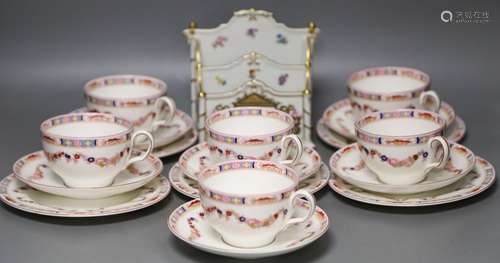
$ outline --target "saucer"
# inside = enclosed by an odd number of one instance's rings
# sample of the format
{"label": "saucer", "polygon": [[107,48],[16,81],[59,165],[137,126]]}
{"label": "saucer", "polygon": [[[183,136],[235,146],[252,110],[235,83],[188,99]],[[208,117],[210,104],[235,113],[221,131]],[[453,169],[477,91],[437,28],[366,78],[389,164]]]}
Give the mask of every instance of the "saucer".
{"label": "saucer", "polygon": [[[271,244],[257,248],[240,248],[228,245],[220,237],[209,225],[203,218],[204,216],[203,209],[199,199],[195,199],[182,205],[172,212],[168,220],[168,226],[172,234],[190,245],[206,252],[234,258],[253,259],[280,255],[297,250],[311,243],[319,238],[328,230],[329,224],[329,220],[327,215],[318,205],[312,218],[306,222],[294,225],[279,234]],[[298,216],[306,214],[308,202],[298,198],[299,205],[301,209],[297,209]]]}
{"label": "saucer", "polygon": [[60,177],[47,166],[47,160],[43,151],[39,151],[27,155],[19,159],[14,165],[13,171],[17,179],[35,189],[52,194],[71,198],[82,199],[97,199],[104,198],[134,190],[148,183],[161,173],[163,166],[161,160],[156,157],[150,155],[147,159],[134,163],[118,174],[112,185],[105,187],[77,188],[71,188],[66,186]]}
{"label": "saucer", "polygon": [[[178,163],[177,163],[172,166],[169,172],[169,179],[171,183],[173,188],[182,194],[192,198],[198,198],[198,184],[197,180],[195,180],[184,174]],[[315,193],[323,188],[328,182],[330,176],[330,172],[326,164],[322,163],[319,170],[315,173],[309,177],[299,182],[298,188],[307,190],[311,193]]]}
{"label": "saucer", "polygon": [[318,136],[322,141],[331,146],[335,148],[341,148],[351,143],[352,143],[352,141],[344,137],[329,129],[325,124],[323,119],[321,119],[317,122],[316,127],[316,132]]}
{"label": "saucer", "polygon": [[476,163],[473,170],[457,182],[442,188],[426,192],[408,195],[381,194],[367,191],[352,185],[344,181],[334,174],[329,182],[330,187],[337,193],[347,198],[366,203],[384,206],[409,207],[430,206],[454,202],[472,197],[479,194],[489,188],[493,183],[495,179],[495,169],[488,161],[476,156]]}
{"label": "saucer", "polygon": [[152,153],[155,157],[161,158],[173,155],[185,150],[195,143],[197,140],[197,133],[193,128],[192,130],[187,132],[184,136],[179,139],[178,140],[166,145],[155,148]]}
{"label": "saucer", "polygon": [[[325,124],[328,128],[342,136],[351,140],[355,140],[355,130],[351,107],[349,99],[344,99],[336,102],[327,108],[323,114],[322,118]],[[441,108],[439,114],[450,124],[446,130],[446,138],[455,142],[461,139],[465,133],[465,125],[462,119],[455,115],[452,107],[445,102],[442,102]]]}
{"label": "saucer", "polygon": [[36,214],[60,217],[95,217],[112,215],[125,213],[141,209],[155,204],[165,198],[170,191],[170,185],[166,177],[159,176],[147,184],[133,191],[102,199],[84,200],[80,200],[58,196],[42,192],[32,188],[20,181],[12,174],[2,179],[0,183],[0,198],[3,202],[12,207],[17,209]]}
{"label": "saucer", "polygon": [[[199,172],[205,167],[211,164],[209,155],[210,155],[209,147],[208,143],[204,142],[196,145],[185,151],[180,157],[178,162],[180,166],[183,170],[186,175],[196,180]],[[293,165],[294,169],[301,174],[300,178],[302,180],[310,176],[316,172],[319,168],[321,164],[321,158],[317,152],[312,148],[304,145],[304,151],[302,155],[301,159],[298,163]]]}
{"label": "saucer", "polygon": [[[355,141],[350,139],[346,138],[332,130],[327,127],[323,119],[320,119],[316,125],[316,129],[318,136],[322,141],[331,146],[335,148],[341,148],[345,146],[354,142]],[[461,140],[465,136],[466,128],[464,121],[458,116],[456,116],[454,121],[447,129],[445,137],[450,141],[457,142]]]}
{"label": "saucer", "polygon": [[411,185],[391,185],[380,182],[375,173],[368,169],[361,158],[358,145],[355,143],[340,149],[332,155],[329,162],[331,170],[343,180],[351,184],[369,191],[392,194],[410,194],[428,191],[440,188],[453,183],[457,181],[466,175],[473,169],[475,160],[474,154],[467,148],[457,144],[450,144],[450,159],[444,170],[431,170],[424,181]]}
{"label": "saucer", "polygon": [[[187,133],[188,131],[193,129],[194,124],[193,120],[189,115],[184,112],[180,110],[176,110],[176,114],[170,123],[166,125],[160,125],[158,129],[151,133],[154,138],[155,148],[157,148],[171,143],[177,140]],[[72,113],[83,112],[88,112],[88,108],[83,107],[72,111]]]}

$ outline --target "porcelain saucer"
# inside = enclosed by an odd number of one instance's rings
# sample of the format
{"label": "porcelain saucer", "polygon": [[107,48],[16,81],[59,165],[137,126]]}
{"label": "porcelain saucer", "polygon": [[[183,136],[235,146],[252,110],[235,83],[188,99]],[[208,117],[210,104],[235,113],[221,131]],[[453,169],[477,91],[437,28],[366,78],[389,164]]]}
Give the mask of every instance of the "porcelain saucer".
{"label": "porcelain saucer", "polygon": [[164,199],[169,193],[171,188],[167,178],[163,176],[158,176],[153,180],[147,184],[133,191],[102,199],[84,200],[73,199],[50,194],[37,190],[26,185],[12,174],[2,179],[0,183],[0,198],[3,202],[12,207],[17,209],[36,214],[60,217],[95,217],[112,215],[125,213],[141,209],[155,204]]}
{"label": "porcelain saucer", "polygon": [[[354,142],[353,140],[346,138],[332,130],[327,127],[323,119],[320,119],[316,125],[316,131],[320,139],[327,144],[335,148],[341,148],[345,146]],[[446,137],[451,141],[457,142],[461,140],[465,136],[466,128],[464,121],[460,117],[456,116],[455,120],[448,128],[446,132]]]}
{"label": "porcelain saucer", "polygon": [[316,132],[319,138],[324,142],[330,146],[334,147],[335,148],[341,148],[351,143],[352,143],[352,141],[344,137],[329,129],[325,124],[323,119],[321,119],[317,122],[316,127]]}
{"label": "porcelain saucer", "polygon": [[[171,183],[173,188],[182,194],[192,198],[198,198],[198,184],[197,180],[195,180],[184,174],[178,163],[177,163],[172,166],[169,172],[169,179]],[[306,189],[311,193],[315,193],[323,188],[328,182],[330,176],[330,172],[326,164],[322,163],[319,170],[315,173],[309,177],[299,182],[299,189]]]}
{"label": "porcelain saucer", "polygon": [[[329,129],[350,140],[355,140],[355,135],[354,122],[349,99],[344,99],[334,103],[325,110],[322,117],[324,123]],[[450,124],[447,128],[446,137],[450,140],[455,142],[461,139],[465,133],[465,125],[462,119],[454,114],[453,108],[445,102],[442,102],[441,106],[440,115]]]}
{"label": "porcelain saucer", "polygon": [[410,194],[428,191],[440,188],[453,183],[457,181],[469,173],[473,168],[475,164],[475,155],[467,148],[458,144],[450,144],[450,159],[444,170],[431,170],[424,181],[411,185],[391,185],[380,182],[375,174],[371,170],[367,168],[362,159],[359,150],[358,145],[355,143],[340,149],[332,155],[329,162],[331,170],[343,180],[351,184],[369,191],[392,194]]}
{"label": "porcelain saucer", "polygon": [[[210,156],[209,146],[207,142],[195,145],[189,149],[184,152],[180,157],[178,162],[180,166],[183,170],[186,175],[196,180],[199,172],[205,167],[211,164],[209,154]],[[316,172],[319,168],[321,164],[321,158],[319,154],[311,147],[304,145],[304,151],[301,159],[297,164],[293,165],[294,169],[301,174],[300,178],[302,180],[310,176]]]}
{"label": "porcelain saucer", "polygon": [[476,156],[476,163],[473,170],[457,182],[442,188],[430,191],[415,194],[405,195],[384,194],[367,191],[352,185],[344,181],[339,177],[334,174],[329,182],[330,187],[337,193],[347,198],[366,203],[384,206],[409,207],[430,206],[454,202],[472,197],[479,194],[489,188],[495,180],[495,169],[489,162],[482,158]]}
{"label": "porcelain saucer", "polygon": [[27,155],[21,158],[14,164],[13,169],[16,178],[31,187],[41,191],[56,195],[79,199],[97,199],[104,198],[134,190],[148,183],[161,173],[163,165],[160,159],[151,155],[146,159],[131,165],[117,175],[112,185],[105,187],[79,188],[71,188],[66,186],[60,177],[47,166],[48,161],[43,151],[38,151]]}
{"label": "porcelain saucer", "polygon": [[158,147],[154,149],[152,154],[157,157],[161,158],[173,155],[183,151],[193,145],[197,140],[197,132],[193,129],[187,133],[182,137],[176,141],[173,142],[164,146]]}
{"label": "porcelain saucer", "polygon": [[[220,237],[208,224],[204,219],[204,213],[199,199],[195,199],[184,204],[173,211],[168,220],[168,226],[171,232],[177,237],[188,244],[206,252],[234,258],[253,259],[280,255],[297,250],[311,243],[319,238],[328,230],[329,224],[329,220],[327,215],[322,209],[317,206],[315,214],[309,221],[291,226],[286,230],[279,234],[273,242],[269,245],[257,248],[240,248],[228,245]],[[301,200],[297,200],[302,209],[297,209],[296,213],[300,216],[307,212],[307,201]]]}
{"label": "porcelain saucer", "polygon": [[[193,120],[189,115],[184,112],[180,110],[176,110],[176,114],[172,120],[172,122],[167,125],[161,125],[156,131],[152,132],[153,138],[154,136],[155,148],[167,145],[179,139],[183,136],[189,131],[193,129],[194,124]],[[88,112],[87,107],[82,107],[71,112]]]}

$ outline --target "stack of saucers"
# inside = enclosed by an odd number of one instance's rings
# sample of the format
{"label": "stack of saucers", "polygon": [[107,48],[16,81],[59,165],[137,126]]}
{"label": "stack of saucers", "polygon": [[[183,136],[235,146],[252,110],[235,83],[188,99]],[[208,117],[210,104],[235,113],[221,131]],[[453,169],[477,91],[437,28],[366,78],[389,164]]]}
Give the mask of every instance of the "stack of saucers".
{"label": "stack of saucers", "polygon": [[466,128],[463,119],[456,115],[453,107],[446,102],[442,102],[434,91],[430,91],[430,77],[425,73],[416,69],[400,67],[379,67],[362,70],[351,75],[347,82],[349,98],[339,100],[328,107],[315,127],[318,135],[324,142],[338,149],[352,143],[356,140],[354,125],[355,120],[367,113],[380,110],[392,110],[400,108],[411,108],[424,109],[438,112],[440,116],[446,120],[447,124],[445,136],[449,141],[458,142],[465,136]]}
{"label": "stack of saucers", "polygon": [[96,112],[109,113],[127,119],[132,122],[137,129],[144,129],[150,131],[154,138],[154,146],[153,155],[160,158],[170,156],[185,150],[197,140],[197,135],[196,131],[193,127],[193,120],[188,114],[176,108],[174,100],[169,97],[165,96],[167,89],[166,83],[153,77],[137,75],[113,75],[98,78],[90,81],[86,84],[84,88],[86,103],[86,107],[80,108],[72,112]]}
{"label": "stack of saucers", "polygon": [[[329,185],[338,193],[348,198],[367,203],[390,206],[425,206],[453,202],[473,196],[487,189],[495,179],[495,170],[486,160],[475,156],[471,150],[457,143],[465,135],[465,126],[462,120],[456,116],[452,106],[440,101],[437,94],[429,89],[429,75],[414,69],[397,67],[369,68],[351,75],[348,83],[349,99],[338,102],[328,108],[318,126],[318,133],[322,139],[335,146],[341,148],[330,158],[330,167],[335,174]],[[357,143],[345,145],[355,140]],[[341,142],[335,138],[343,138]]]}
{"label": "stack of saucers", "polygon": [[312,194],[327,184],[329,177],[329,171],[326,165],[322,163],[319,154],[311,147],[304,145],[298,136],[291,134],[294,124],[293,116],[273,108],[259,107],[237,107],[216,112],[209,116],[205,125],[207,136],[207,142],[196,145],[185,151],[170,171],[169,178],[174,188],[181,193],[196,199],[181,206],[172,213],[168,222],[171,232],[182,240],[195,247],[212,253],[241,258],[256,258],[287,253],[298,249],[312,242],[325,233],[328,227],[328,217],[316,204]]}
{"label": "stack of saucers", "polygon": [[[32,152],[16,161],[13,167],[13,174],[4,178],[0,185],[0,198],[9,205],[18,209],[38,214],[65,217],[91,217],[118,214],[137,210],[154,204],[163,199],[171,190],[167,179],[160,175],[163,168],[161,160],[151,154],[153,148],[154,140],[149,132],[140,130],[135,132],[131,122],[110,114],[100,113],[73,113],[54,117],[44,121],[41,126],[43,151]],[[148,145],[146,151],[139,151],[137,142],[144,137]]]}

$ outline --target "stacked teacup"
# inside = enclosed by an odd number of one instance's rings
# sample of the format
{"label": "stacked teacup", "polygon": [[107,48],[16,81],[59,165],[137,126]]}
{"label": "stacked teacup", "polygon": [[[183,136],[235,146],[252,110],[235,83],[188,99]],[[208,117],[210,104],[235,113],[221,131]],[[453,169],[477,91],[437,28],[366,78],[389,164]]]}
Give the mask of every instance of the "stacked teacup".
{"label": "stacked teacup", "polygon": [[[276,109],[267,107],[236,107],[214,112],[208,117],[205,125],[207,142],[193,146],[181,156],[178,164],[185,175],[198,182],[198,192],[204,212],[203,220],[220,235],[225,242],[231,246],[248,248],[265,246],[272,242],[278,234],[286,229],[288,225],[309,221],[316,211],[314,198],[310,191],[298,188],[299,182],[317,173],[321,165],[321,161],[316,151],[309,146],[305,146],[297,135],[292,134],[294,123],[293,117],[286,113]],[[308,212],[302,216],[293,215],[301,196],[308,200]]]}
{"label": "stacked teacup", "polygon": [[[383,67],[363,70],[350,76],[348,83],[349,100],[346,106],[332,105],[325,113],[322,120],[332,131],[339,128],[339,118],[346,129],[342,131],[358,142],[341,148],[330,158],[330,166],[337,176],[349,183],[366,190],[389,194],[407,194],[428,191],[450,185],[469,173],[474,166],[474,154],[468,149],[454,142],[455,137],[450,137],[447,132],[455,121],[455,113],[449,104],[442,103],[436,92],[430,90],[430,79],[428,75],[416,69],[397,67]],[[338,110],[344,106],[345,110]]]}

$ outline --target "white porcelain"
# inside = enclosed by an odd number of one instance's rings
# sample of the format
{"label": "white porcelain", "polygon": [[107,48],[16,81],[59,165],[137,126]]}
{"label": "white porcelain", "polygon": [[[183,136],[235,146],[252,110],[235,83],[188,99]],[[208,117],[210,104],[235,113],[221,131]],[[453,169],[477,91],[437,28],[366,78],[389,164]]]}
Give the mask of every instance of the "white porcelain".
{"label": "white porcelain", "polygon": [[152,154],[153,155],[159,158],[161,158],[171,156],[179,153],[185,150],[194,144],[198,139],[197,132],[194,130],[189,130],[185,135],[173,142],[169,144],[159,147],[155,148]]}
{"label": "white porcelain", "polygon": [[[42,122],[41,127],[43,149],[48,159],[48,166],[61,177],[68,187],[100,187],[109,186],[120,172],[131,164],[145,159],[151,153],[154,143],[152,135],[146,131],[139,131],[133,132],[133,125],[128,121],[110,114],[96,113],[72,113],[54,117]],[[145,137],[149,143],[146,151],[137,156],[131,156],[136,142],[136,138],[141,136]]]}
{"label": "white porcelain", "polygon": [[31,213],[36,214],[58,217],[96,217],[120,214],[138,210],[154,205],[164,199],[170,191],[170,185],[167,179],[162,176],[158,176],[147,184],[135,190],[113,196],[108,198],[88,200],[81,200],[53,195],[31,188],[19,180],[12,174],[2,179],[0,183],[0,199],[5,203],[13,208]]}
{"label": "white porcelain", "polygon": [[[343,99],[334,103],[327,108],[323,113],[322,119],[323,119],[326,126],[333,131],[343,136],[352,140],[356,139],[354,123],[355,123],[355,119],[352,107],[349,99]],[[455,115],[454,109],[446,102],[442,102],[441,107],[439,111],[439,115],[446,120],[447,126],[446,130],[447,134],[456,133],[455,129],[452,125],[456,122],[462,121],[459,117]]]}
{"label": "white porcelain", "polygon": [[347,84],[349,96],[355,120],[359,119],[365,114],[378,111],[387,111],[405,108],[422,109],[438,112],[440,108],[441,101],[435,91],[430,91],[430,77],[425,73],[416,69],[401,67],[377,67],[362,70],[351,75],[348,80]]}
{"label": "white porcelain", "polygon": [[465,199],[478,195],[492,186],[495,180],[495,169],[489,162],[482,158],[476,156],[476,163],[474,169],[461,179],[454,183],[445,187],[430,191],[414,194],[405,194],[401,195],[391,194],[384,194],[368,191],[352,185],[342,180],[342,179],[334,174],[329,182],[330,187],[337,193],[347,198],[365,203],[383,206],[410,207],[430,206],[456,202]]}
{"label": "white porcelain", "polygon": [[[205,127],[207,131],[207,141],[210,147],[210,160],[215,163],[233,160],[250,159],[271,160],[290,165],[296,164],[301,158],[303,151],[303,144],[299,137],[292,134],[294,123],[293,117],[286,113],[278,110],[267,107],[237,107],[216,112],[211,115],[207,120]],[[289,159],[289,153],[295,147],[293,156]]]}
{"label": "white porcelain", "polygon": [[[266,246],[255,248],[240,248],[232,246],[223,241],[219,235],[213,230],[207,222],[201,203],[199,199],[194,199],[182,205],[172,212],[168,220],[168,227],[172,234],[188,244],[203,251],[210,253],[229,257],[245,259],[253,259],[267,257],[276,256],[292,252],[310,244],[325,234],[329,227],[329,219],[327,214],[317,205],[313,216],[306,222],[293,225],[276,236],[273,242]],[[296,202],[295,216],[303,216],[307,214],[309,210],[309,205],[307,201],[299,199]]]}
{"label": "white porcelain", "polygon": [[369,191],[392,194],[410,194],[438,189],[451,184],[459,180],[470,172],[473,168],[475,164],[475,155],[467,148],[458,144],[454,144],[450,145],[450,158],[443,170],[431,171],[428,175],[425,180],[413,185],[392,185],[382,183],[372,171],[367,168],[361,157],[358,145],[356,143],[344,147],[340,149],[331,156],[330,161],[330,169],[343,180],[351,184]]}
{"label": "white porcelain", "polygon": [[391,111],[382,111],[365,115],[355,123],[356,134],[362,158],[367,167],[375,173],[382,182],[394,185],[409,185],[421,182],[432,169],[442,169],[446,166],[449,155],[449,143],[441,136],[444,134],[445,122],[437,113],[412,109],[402,109]]}
{"label": "white porcelain", "polygon": [[71,188],[66,186],[59,176],[52,171],[48,166],[48,161],[42,150],[27,155],[16,161],[13,167],[14,174],[16,178],[31,187],[41,191],[56,195],[79,199],[97,199],[104,198],[134,190],[148,183],[161,173],[163,166],[161,160],[151,155],[144,160],[135,163],[129,166],[118,174],[112,185],[105,187],[83,188]]}
{"label": "white porcelain", "polygon": [[215,111],[236,106],[268,106],[285,111],[295,118],[295,124],[294,133],[300,136],[304,141],[311,141],[311,126],[312,62],[315,40],[320,31],[313,22],[309,23],[308,27],[300,28],[291,28],[276,22],[271,12],[250,9],[237,11],[229,22],[212,29],[199,28],[193,23],[184,32],[190,46],[192,111],[197,127],[201,141],[206,141],[206,133],[202,132],[206,118]]}
{"label": "white porcelain", "polygon": [[[154,139],[154,144],[155,150],[158,148],[172,143],[184,136],[188,132],[193,129],[194,125],[192,118],[187,114],[181,110],[177,109],[173,118],[172,121],[165,125],[158,125],[158,128],[151,133]],[[71,113],[94,112],[96,111],[88,111],[87,107],[82,107],[71,112]],[[140,143],[140,147],[146,147],[148,143]]]}
{"label": "white porcelain", "polygon": [[[316,132],[321,141],[332,147],[337,148],[341,148],[353,142],[354,141],[343,136],[332,130],[327,127],[326,122],[328,122],[321,117],[316,124]],[[451,125],[446,128],[445,134],[445,138],[450,142],[458,142],[464,138],[466,132],[466,128],[465,123],[459,116],[456,116],[455,121]],[[443,102],[443,106],[445,105]]]}
{"label": "white porcelain", "polygon": [[353,142],[339,134],[331,130],[327,127],[326,122],[323,118],[320,118],[316,124],[316,133],[321,140],[322,141],[328,145],[333,147],[336,148],[340,148]]}
{"label": "white porcelain", "polygon": [[[196,180],[198,177],[201,170],[210,165],[218,163],[211,160],[210,147],[208,143],[201,143],[193,146],[184,152],[182,154],[179,158],[179,165],[186,175]],[[318,152],[316,152],[311,146],[305,146],[300,160],[291,166],[299,175],[301,180],[304,180],[316,172],[319,168],[321,164],[321,158]]]}
{"label": "white porcelain", "polygon": [[174,117],[176,110],[175,102],[170,98],[166,96],[167,88],[165,82],[155,78],[147,76],[135,75],[111,75],[91,80],[85,84],[84,91],[88,110],[106,113],[110,113],[114,115],[128,120],[133,123],[136,130],[154,131],[161,125],[168,125]]}
{"label": "white porcelain", "polygon": [[[179,164],[180,163],[175,163],[171,168],[169,172],[169,179],[171,183],[173,188],[182,194],[192,198],[199,198],[198,191],[199,186],[197,180],[191,178],[184,173]],[[330,176],[330,172],[326,164],[322,163],[318,171],[313,174],[307,178],[299,182],[298,189],[302,189],[306,190],[310,193],[313,194],[317,192],[323,188],[328,182]]]}
{"label": "white porcelain", "polygon": [[[299,177],[293,169],[275,162],[255,160],[241,160],[239,161],[231,161],[207,167],[201,172],[198,180],[200,198],[206,219],[209,225],[222,236],[225,242],[233,246],[245,248],[253,248],[268,245],[275,239],[276,235],[291,225],[308,221],[315,213],[315,197],[305,190],[297,190]],[[294,217],[295,199],[304,198],[308,201],[310,206],[307,215],[300,217]]]}

